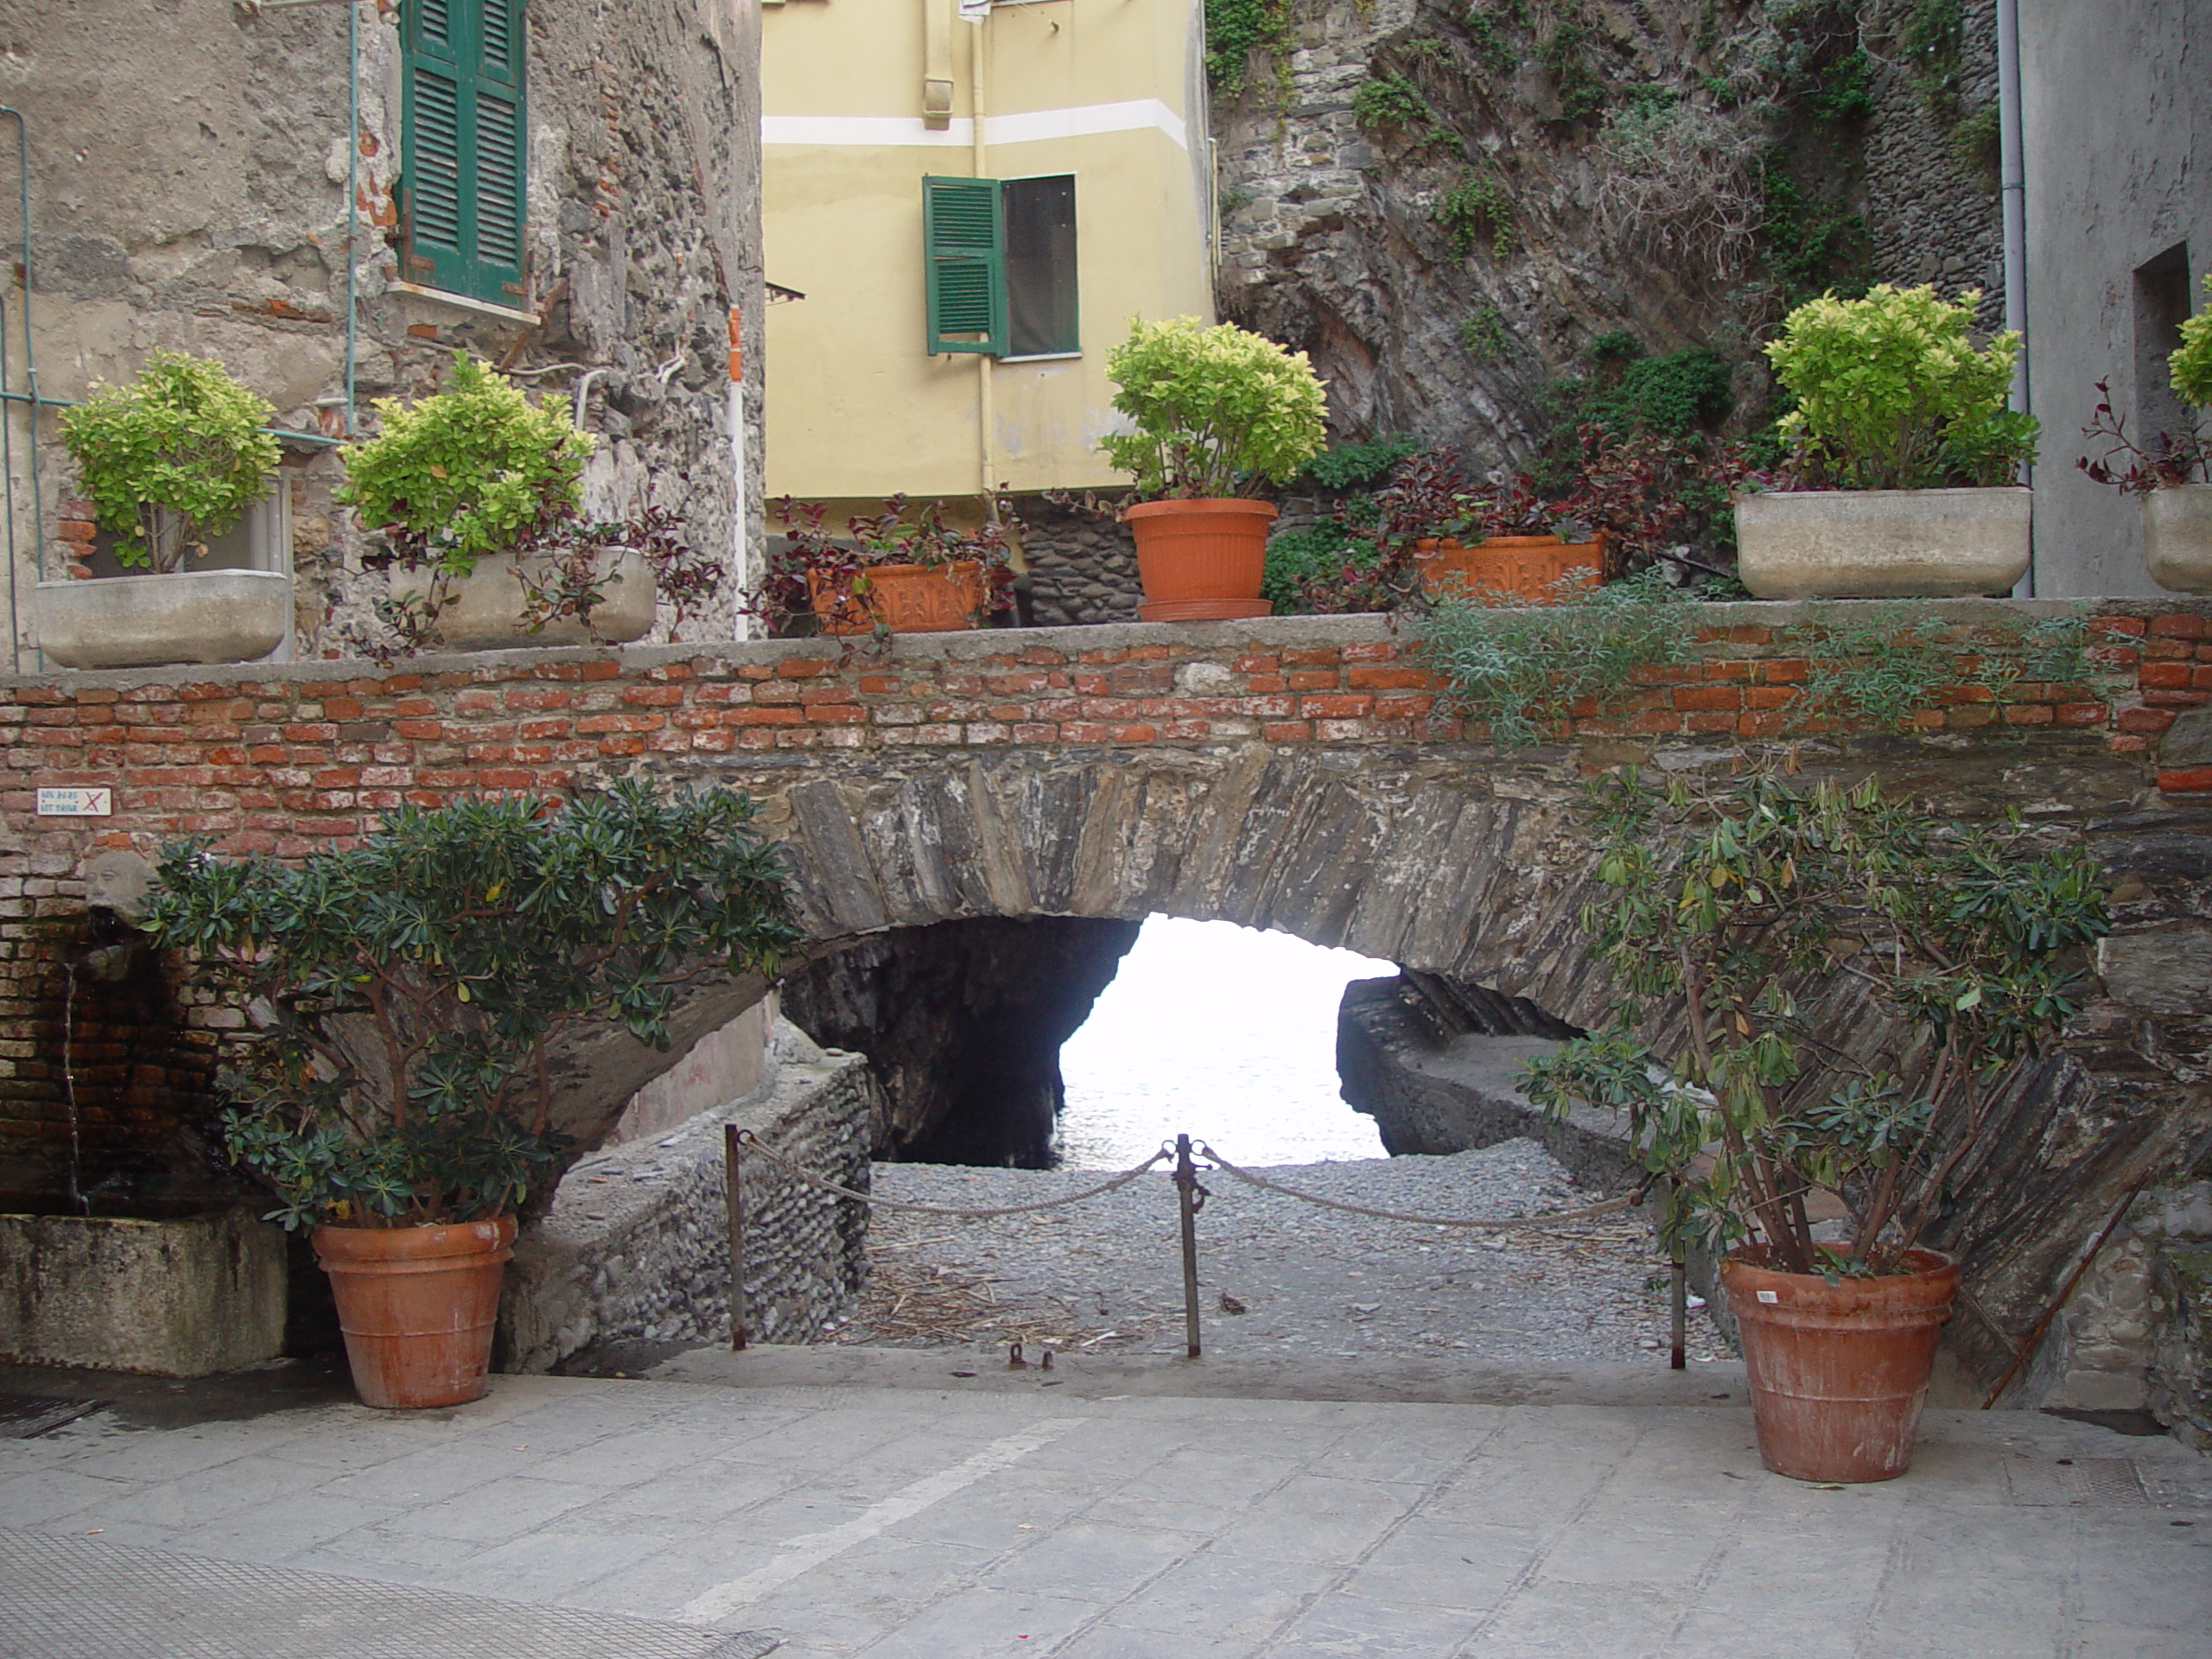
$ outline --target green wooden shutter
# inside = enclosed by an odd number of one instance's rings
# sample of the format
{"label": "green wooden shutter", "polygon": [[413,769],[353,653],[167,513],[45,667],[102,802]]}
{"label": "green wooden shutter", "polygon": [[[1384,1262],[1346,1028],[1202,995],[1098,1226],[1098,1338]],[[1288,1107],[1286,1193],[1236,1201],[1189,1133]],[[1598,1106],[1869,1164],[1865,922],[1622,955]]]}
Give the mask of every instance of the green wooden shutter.
{"label": "green wooden shutter", "polygon": [[1002,207],[998,181],[925,175],[924,181],[925,250],[926,270],[927,346],[929,352],[1003,355],[1007,350],[1007,315]]}
{"label": "green wooden shutter", "polygon": [[524,221],[524,0],[409,0],[405,15],[402,173],[407,221],[404,276],[409,280],[514,307],[524,303],[522,232]]}

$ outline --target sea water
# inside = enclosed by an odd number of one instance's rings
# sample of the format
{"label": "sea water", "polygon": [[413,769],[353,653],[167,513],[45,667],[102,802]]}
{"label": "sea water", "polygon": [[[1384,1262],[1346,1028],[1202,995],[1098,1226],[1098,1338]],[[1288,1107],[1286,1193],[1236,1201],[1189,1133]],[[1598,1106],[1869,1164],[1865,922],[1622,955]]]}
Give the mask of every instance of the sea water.
{"label": "sea water", "polygon": [[1395,964],[1220,921],[1151,917],[1086,1022],[1062,1049],[1066,1095],[1058,1143],[1065,1167],[1128,1168],[1180,1131],[1209,1141],[1235,1164],[1268,1165],[1384,1156],[1373,1119],[1353,1111],[1339,1096],[1334,1045],[1339,1000],[1350,980],[1395,974]]}

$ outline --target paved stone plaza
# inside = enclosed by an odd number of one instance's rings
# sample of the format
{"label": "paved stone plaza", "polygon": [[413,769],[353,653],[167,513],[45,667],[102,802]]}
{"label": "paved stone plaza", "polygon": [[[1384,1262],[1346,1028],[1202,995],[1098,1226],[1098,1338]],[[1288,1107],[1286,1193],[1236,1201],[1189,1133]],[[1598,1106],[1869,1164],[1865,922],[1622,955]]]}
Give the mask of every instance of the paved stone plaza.
{"label": "paved stone plaza", "polygon": [[[294,1649],[110,1645],[50,1633],[25,1646],[20,1612],[61,1567],[74,1585],[170,1571],[180,1611],[212,1593],[210,1561],[271,1570],[255,1581],[302,1593],[301,1573],[369,1581],[329,1600],[333,1611],[390,1604],[382,1630],[399,1641],[423,1590],[635,1620],[636,1651],[826,1656],[1210,1659],[1557,1655],[1821,1659],[1822,1656],[2205,1656],[2212,1651],[2212,1466],[2176,1444],[2024,1413],[1931,1412],[1916,1468],[1895,1484],[1847,1489],[1804,1486],[1760,1470],[1736,1368],[1597,1367],[1399,1376],[1322,1370],[1134,1361],[1015,1372],[954,1355],[775,1350],[679,1359],[658,1380],[499,1376],[487,1399],[458,1410],[387,1414],[324,1396],[219,1418],[120,1405],[30,1439],[0,1440],[0,1652],[54,1659]],[[531,1622],[520,1611],[508,1636],[447,1639],[441,1655],[514,1654]],[[325,1651],[383,1655],[358,1624]],[[1492,1403],[1419,1403],[1453,1389]]]}

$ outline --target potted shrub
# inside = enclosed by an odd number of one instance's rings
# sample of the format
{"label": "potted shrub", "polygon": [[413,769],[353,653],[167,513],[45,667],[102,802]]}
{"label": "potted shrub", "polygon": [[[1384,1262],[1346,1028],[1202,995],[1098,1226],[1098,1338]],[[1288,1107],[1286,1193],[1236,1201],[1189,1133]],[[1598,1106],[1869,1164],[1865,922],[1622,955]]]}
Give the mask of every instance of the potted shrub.
{"label": "potted shrub", "polygon": [[[1815,1481],[1887,1479],[1906,1468],[1936,1338],[1957,1282],[1957,1262],[1929,1246],[1956,1174],[1969,1165],[2013,1062],[2031,1057],[2071,1014],[2083,948],[2107,931],[2098,866],[2083,853],[2024,826],[1941,824],[1868,782],[1852,791],[1758,775],[1702,793],[1676,780],[1659,797],[1617,778],[1599,791],[1614,833],[1600,855],[1585,931],[1626,998],[1618,1026],[1569,1043],[1532,1066],[1527,1093],[1556,1112],[1573,1099],[1621,1109],[1648,1168],[1667,1179],[1662,1235],[1724,1255],[1720,1278],[1745,1351],[1762,1459],[1776,1472]],[[1866,1061],[1827,1039],[1822,1013],[1798,1001],[1807,980],[1850,975],[1906,1034],[1896,1054]],[[1655,1048],[1638,1030],[1669,1033]]]}
{"label": "potted shrub", "polygon": [[231,1155],[279,1196],[271,1220],[308,1230],[334,1286],[358,1391],[371,1406],[456,1404],[482,1393],[502,1272],[520,1210],[557,1176],[565,1138],[552,1128],[551,1045],[568,1029],[593,1021],[665,1046],[674,992],[708,976],[774,970],[800,936],[787,914],[779,855],[750,830],[751,803],[721,790],[660,802],[634,780],[562,805],[525,796],[393,811],[363,843],[286,865],[265,857],[223,861],[191,845],[168,850],[147,925],[154,938],[197,958],[204,976],[249,1013],[251,1023],[222,1079],[232,1101],[222,1124]]}
{"label": "potted shrub", "polygon": [[801,616],[810,616],[815,632],[829,635],[959,631],[977,627],[1011,607],[1013,579],[1008,543],[995,502],[984,523],[969,531],[946,524],[941,501],[913,508],[904,494],[894,494],[876,514],[853,516],[840,537],[824,529],[827,505],[783,498],[772,505],[772,513],[785,527],[785,545],[770,556],[765,579],[748,607],[780,632]]}
{"label": "potted shrub", "polygon": [[1139,614],[1147,620],[1189,620],[1266,615],[1272,607],[1260,596],[1273,505],[1243,493],[1261,482],[1285,483],[1322,447],[1325,402],[1322,387],[1306,358],[1229,323],[1208,327],[1186,316],[1155,323],[1135,322],[1129,338],[1108,353],[1108,373],[1117,387],[1114,406],[1134,423],[1134,431],[1107,435],[1099,446],[1114,466],[1133,475],[1135,500],[1121,512],[1135,538],[1144,599]]}
{"label": "potted shrub", "polygon": [[2030,491],[2013,483],[2018,466],[2033,460],[2037,428],[2032,417],[2005,408],[2019,337],[2008,331],[1977,348],[1969,334],[1977,290],[1948,304],[1929,286],[1902,289],[1878,283],[1862,300],[1814,299],[1791,313],[1766,351],[1796,407],[1778,424],[1793,453],[1772,490],[1740,495],[1736,505],[1740,579],[1756,597],[1772,599],[1982,594],[2008,591],[2029,563]]}
{"label": "potted shrub", "polygon": [[1376,522],[1370,532],[1387,568],[1410,568],[1424,591],[1437,597],[1448,594],[1493,604],[1511,601],[1537,604],[1553,603],[1565,593],[1596,587],[1603,578],[1603,547],[1595,538],[1569,542],[1554,529],[1563,516],[1554,505],[1541,499],[1529,475],[1518,474],[1498,483],[1477,483],[1467,477],[1456,454],[1432,448],[1406,460],[1376,498]]}
{"label": "potted shrub", "polygon": [[[2097,383],[2100,402],[2084,436],[2105,443],[2098,458],[2080,457],[2076,463],[2094,480],[2140,497],[2146,567],[2154,582],[2172,592],[2212,594],[2212,445],[2192,426],[2177,434],[2161,432],[2139,446],[2126,433],[2124,418],[2113,409],[2107,383]],[[2206,309],[2182,323],[2183,345],[2169,357],[2170,382],[2179,397],[2197,409],[2212,404],[2212,309]]]}
{"label": "potted shrub", "polygon": [[582,469],[593,445],[558,402],[536,404],[489,365],[457,352],[449,386],[409,406],[392,397],[375,401],[381,430],[340,452],[347,480],[337,496],[381,542],[363,561],[366,569],[391,570],[391,593],[377,608],[386,623],[408,646],[474,650],[531,644],[620,643],[645,637],[654,624],[657,593],[656,545],[666,542],[662,562],[678,555],[664,514],[654,529],[591,525],[582,518]]}
{"label": "potted shrub", "polygon": [[98,527],[112,534],[118,561],[148,575],[40,582],[36,596],[40,650],[64,667],[88,668],[248,661],[264,656],[283,641],[290,604],[289,573],[238,569],[188,570],[188,561],[206,555],[206,538],[230,529],[266,493],[279,461],[278,442],[265,428],[274,410],[212,360],[156,349],[137,378],[124,387],[98,386],[86,402],[60,414],[61,440],[77,467],[79,490],[92,502]]}

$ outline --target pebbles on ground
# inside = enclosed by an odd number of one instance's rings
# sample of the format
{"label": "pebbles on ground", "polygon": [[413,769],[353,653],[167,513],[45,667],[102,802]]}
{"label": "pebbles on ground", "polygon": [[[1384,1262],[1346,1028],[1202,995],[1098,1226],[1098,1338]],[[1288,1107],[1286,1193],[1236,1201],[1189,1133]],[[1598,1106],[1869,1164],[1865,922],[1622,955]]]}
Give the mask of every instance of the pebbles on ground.
{"label": "pebbles on ground", "polygon": [[[1407,1357],[1530,1363],[1648,1359],[1666,1337],[1665,1266],[1645,1220],[1633,1213],[1502,1233],[1393,1222],[1331,1210],[1249,1185],[1216,1168],[1200,1172],[1209,1194],[1197,1220],[1203,1341],[1210,1356],[1316,1357]],[[1182,1353],[1185,1339],[1178,1211],[1170,1176],[1158,1170],[1082,1204],[992,1220],[956,1220],[882,1209],[874,1213],[869,1248],[874,1281],[861,1309],[831,1340],[912,1346],[1022,1339],[1103,1352]],[[1495,1218],[1578,1209],[1605,1195],[1582,1192],[1537,1141],[1517,1140],[1459,1154],[1274,1166],[1254,1172],[1304,1193],[1421,1215]],[[874,1192],[893,1200],[959,1208],[988,1208],[1058,1197],[1097,1185],[1102,1173],[898,1163],[874,1166]],[[1715,1353],[1709,1326],[1692,1322],[1692,1354]]]}

